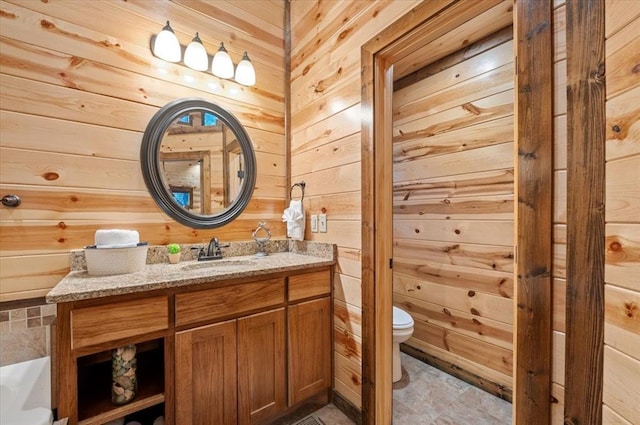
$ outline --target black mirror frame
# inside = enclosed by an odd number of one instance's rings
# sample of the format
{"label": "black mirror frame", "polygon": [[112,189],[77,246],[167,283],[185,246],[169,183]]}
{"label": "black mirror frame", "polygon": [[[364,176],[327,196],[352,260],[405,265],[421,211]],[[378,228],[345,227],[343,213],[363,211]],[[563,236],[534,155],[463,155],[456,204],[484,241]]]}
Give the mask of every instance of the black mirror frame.
{"label": "black mirror frame", "polygon": [[[241,124],[232,114],[216,104],[200,98],[186,98],[174,101],[161,108],[151,119],[145,130],[142,141],[140,155],[142,173],[147,187],[151,195],[159,207],[169,216],[184,225],[194,228],[208,229],[221,227],[239,216],[249,203],[253,193],[256,179],[256,162],[255,155],[251,141],[247,133]],[[221,213],[209,215],[198,215],[184,209],[174,200],[172,196],[165,188],[160,172],[159,154],[162,140],[167,129],[178,117],[195,110],[203,110],[214,113],[232,130],[237,137],[245,160],[245,179],[240,193],[233,204]]]}

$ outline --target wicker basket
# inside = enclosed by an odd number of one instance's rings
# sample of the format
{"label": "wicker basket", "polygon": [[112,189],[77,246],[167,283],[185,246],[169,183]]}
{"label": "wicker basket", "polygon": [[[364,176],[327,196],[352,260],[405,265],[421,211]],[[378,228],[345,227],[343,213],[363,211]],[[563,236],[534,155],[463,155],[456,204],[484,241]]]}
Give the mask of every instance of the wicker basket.
{"label": "wicker basket", "polygon": [[123,274],[131,273],[143,270],[146,263],[148,245],[125,248],[85,248],[84,250],[87,266],[88,274],[101,276]]}

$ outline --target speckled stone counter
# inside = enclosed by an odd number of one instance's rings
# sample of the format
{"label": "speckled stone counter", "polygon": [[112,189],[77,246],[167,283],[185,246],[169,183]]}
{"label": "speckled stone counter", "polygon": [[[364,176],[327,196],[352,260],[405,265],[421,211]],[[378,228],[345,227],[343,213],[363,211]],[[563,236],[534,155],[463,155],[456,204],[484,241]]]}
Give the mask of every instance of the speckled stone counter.
{"label": "speckled stone counter", "polygon": [[108,276],[92,276],[87,273],[83,250],[72,251],[72,271],[64,278],[47,294],[46,299],[48,303],[66,302],[170,288],[263,275],[285,271],[301,270],[314,267],[334,265],[336,260],[335,245],[315,242],[271,241],[267,247],[268,257],[255,257],[255,243],[235,242],[223,249],[224,259],[198,262],[189,245],[183,246],[183,259],[188,260],[175,264],[168,264],[166,257],[166,247],[149,247],[145,269],[139,272]]}

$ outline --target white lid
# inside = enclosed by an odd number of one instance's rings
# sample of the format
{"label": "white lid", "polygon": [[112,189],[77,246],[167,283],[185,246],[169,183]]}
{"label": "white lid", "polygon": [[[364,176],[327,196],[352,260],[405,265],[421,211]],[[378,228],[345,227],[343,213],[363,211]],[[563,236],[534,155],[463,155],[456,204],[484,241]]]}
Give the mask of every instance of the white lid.
{"label": "white lid", "polygon": [[393,329],[406,329],[414,326],[414,322],[411,316],[405,311],[393,305]]}

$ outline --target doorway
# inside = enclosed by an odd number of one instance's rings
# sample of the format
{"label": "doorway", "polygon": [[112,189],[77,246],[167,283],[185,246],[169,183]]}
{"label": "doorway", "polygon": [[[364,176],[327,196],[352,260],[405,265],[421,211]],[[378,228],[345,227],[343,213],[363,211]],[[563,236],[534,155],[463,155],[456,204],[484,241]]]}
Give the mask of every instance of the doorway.
{"label": "doorway", "polygon": [[[550,345],[551,195],[552,172],[550,166],[552,134],[551,118],[552,68],[551,5],[534,0],[519,1],[516,8],[512,2],[424,2],[362,47],[363,85],[362,110],[370,115],[363,118],[362,138],[363,226],[363,419],[366,424],[391,424],[391,327],[393,235],[392,227],[393,205],[392,97],[395,65],[404,66],[413,52],[438,40],[455,46],[458,42],[468,42],[467,34],[461,32],[464,24],[500,5],[515,23],[516,31],[518,66],[515,104],[517,128],[515,136],[517,209],[515,238],[516,254],[514,309],[514,423],[545,424],[549,421]],[[496,20],[482,20],[474,34],[482,33],[481,28],[492,33],[502,28],[490,28]],[[540,232],[533,238],[525,238],[523,230],[535,225]],[[534,61],[536,73],[519,71],[533,69]],[[536,351],[521,348],[530,348],[535,343]]]}
{"label": "doorway", "polygon": [[[399,71],[404,68],[394,66],[393,117],[393,269],[393,305],[409,313],[414,320],[414,333],[403,345],[405,351],[499,397],[512,401],[513,342],[514,200],[514,59],[511,15],[505,5],[497,5],[460,27],[475,25],[475,20],[489,20],[483,15],[490,14],[495,26],[508,25],[405,75]],[[393,392],[400,399],[407,399],[413,384],[407,379],[408,390]],[[429,45],[428,54],[432,57],[444,55]]]}

